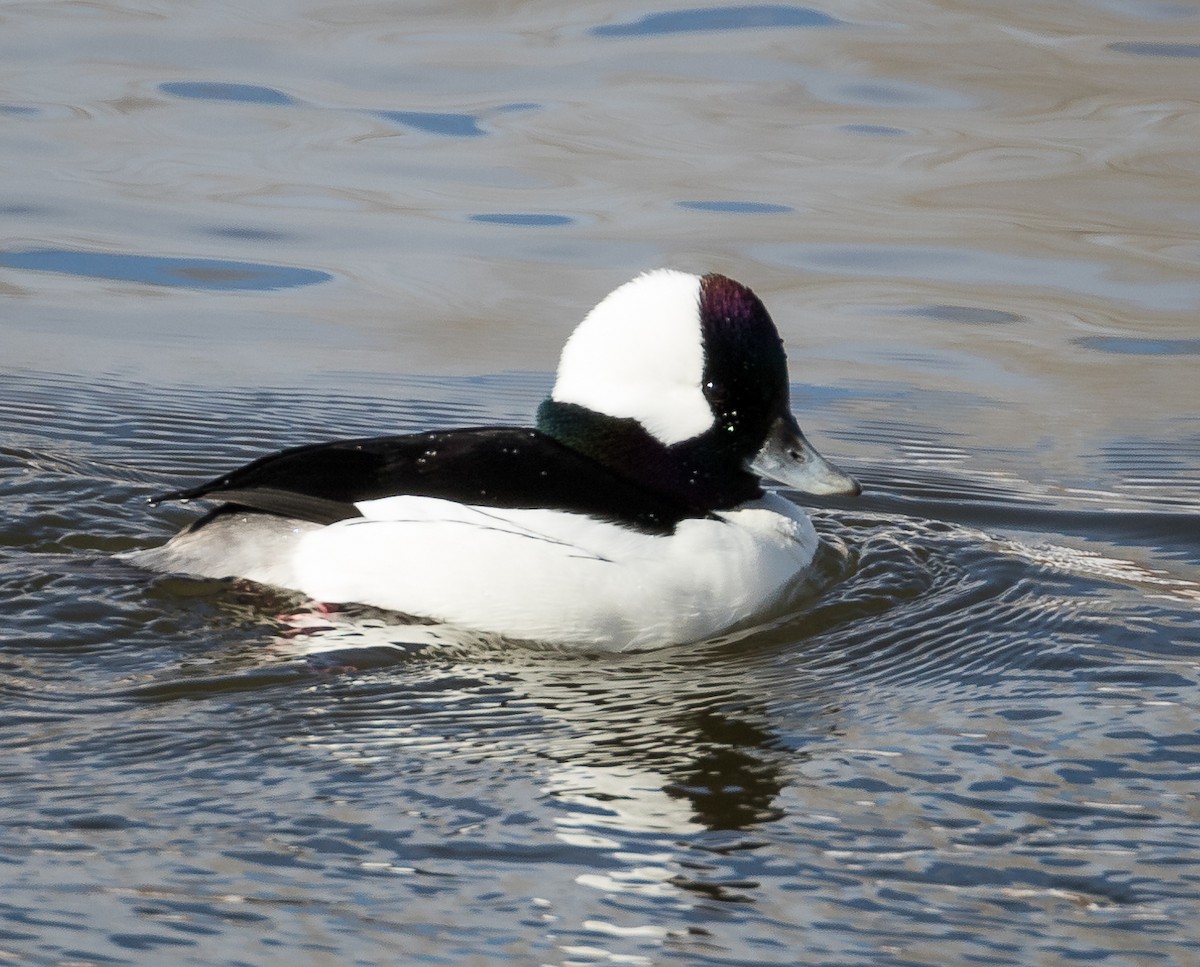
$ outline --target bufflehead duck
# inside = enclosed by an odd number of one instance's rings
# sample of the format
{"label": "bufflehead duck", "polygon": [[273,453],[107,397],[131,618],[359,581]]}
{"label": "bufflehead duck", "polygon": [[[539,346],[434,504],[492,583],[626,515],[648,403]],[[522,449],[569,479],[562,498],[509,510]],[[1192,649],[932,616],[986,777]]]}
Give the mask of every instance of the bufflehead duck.
{"label": "bufflehead duck", "polygon": [[365,604],[475,632],[601,650],[637,649],[700,641],[773,614],[810,568],[819,540],[804,510],[760,486],[759,474],[808,494],[858,494],[860,485],[813,450],[790,412],[785,348],[765,307],[749,288],[726,277],[657,269],[625,283],[592,309],[564,346],[553,390],[537,411],[536,428],[500,427],[461,429],[313,444],[271,454],[209,482],[153,498],[151,502],[205,498],[224,502],[160,547],[132,553],[133,562],[152,570],[208,577],[238,577],[302,592],[320,602]]}

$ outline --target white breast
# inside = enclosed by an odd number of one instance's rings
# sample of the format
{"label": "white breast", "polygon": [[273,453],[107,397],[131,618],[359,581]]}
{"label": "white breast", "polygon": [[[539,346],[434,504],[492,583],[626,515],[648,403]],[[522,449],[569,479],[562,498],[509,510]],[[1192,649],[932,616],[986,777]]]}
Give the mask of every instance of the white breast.
{"label": "white breast", "polygon": [[514,510],[467,506],[433,498],[402,496],[359,504],[364,516],[301,533],[293,558],[294,586],[320,601],[363,603],[507,636],[609,650],[650,647],[701,640],[737,626],[772,607],[810,563],[817,547],[816,534],[802,509],[770,494],[755,503],[705,519],[683,520],[671,537],[649,535],[572,514],[538,509]]}

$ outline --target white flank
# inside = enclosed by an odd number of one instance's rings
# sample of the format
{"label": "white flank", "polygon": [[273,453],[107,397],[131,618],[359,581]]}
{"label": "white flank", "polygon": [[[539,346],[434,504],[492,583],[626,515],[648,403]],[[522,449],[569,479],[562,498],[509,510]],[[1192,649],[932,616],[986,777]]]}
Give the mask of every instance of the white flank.
{"label": "white flank", "polygon": [[666,269],[646,273],[613,291],[589,313],[568,340],[562,352],[552,399],[575,404],[616,417],[635,419],[662,442],[669,445],[697,436],[710,428],[715,420],[701,388],[704,363],[700,324],[700,277]]}
{"label": "white flank", "polygon": [[184,530],[163,546],[130,552],[118,556],[137,566],[162,573],[178,573],[213,578],[246,578],[257,582],[299,590],[298,579],[294,566],[297,550],[304,535],[321,529],[322,525],[257,513],[232,513],[218,518],[196,531]]}
{"label": "white flank", "polygon": [[719,513],[719,519],[682,520],[672,536],[648,535],[578,515],[540,509],[516,510],[468,506],[434,498],[394,497],[359,504],[366,517],[347,520],[303,534],[293,558],[296,587],[317,600],[331,602],[358,602],[515,638],[555,642],[595,650],[641,649],[705,639],[760,617],[787,596],[811,561],[819,541],[804,511],[776,495],[769,495],[740,509]]}
{"label": "white flank", "polygon": [[361,603],[509,637],[607,651],[646,649],[707,639],[768,617],[797,590],[818,546],[818,538],[803,509],[770,493],[759,500],[711,518],[683,520],[671,536],[649,535],[583,516],[544,509],[502,509],[464,505],[436,498],[397,496],[358,504],[365,515],[326,526],[257,514],[224,516],[195,532],[184,532],[162,547],[124,556],[130,562],[152,570],[210,577],[239,577],[300,591],[322,602]]}

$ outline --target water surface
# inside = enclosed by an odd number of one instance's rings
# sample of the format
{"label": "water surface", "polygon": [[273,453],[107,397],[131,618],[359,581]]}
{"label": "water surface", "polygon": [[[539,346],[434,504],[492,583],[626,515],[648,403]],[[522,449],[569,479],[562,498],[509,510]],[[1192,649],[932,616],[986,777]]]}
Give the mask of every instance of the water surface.
{"label": "water surface", "polygon": [[[1199,892],[1200,394],[1195,380],[1200,302],[1195,8],[1155,3],[736,5],[459,5],[452,11],[277,2],[243,12],[140,2],[12,6],[4,13],[0,214],[0,615],[0,954],[30,964],[494,964],[1178,964],[1194,959]],[[832,585],[789,620],[737,640],[616,657],[461,642],[366,610],[324,614],[290,594],[136,573],[113,554],[164,539],[194,512],[144,499],[281,447],[317,439],[526,420],[549,388],[560,343],[591,304],[633,274],[660,264],[733,274],[765,297],[790,348],[795,409],[814,443],[865,482],[863,498],[812,502],[817,529],[847,556]]]}

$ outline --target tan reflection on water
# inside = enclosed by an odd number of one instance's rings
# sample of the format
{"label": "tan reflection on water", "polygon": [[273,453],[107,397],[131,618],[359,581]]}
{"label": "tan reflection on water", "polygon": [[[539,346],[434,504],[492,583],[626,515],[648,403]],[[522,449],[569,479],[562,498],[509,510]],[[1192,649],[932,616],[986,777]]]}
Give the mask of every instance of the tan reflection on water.
{"label": "tan reflection on water", "polygon": [[[796,380],[859,394],[811,429],[836,431],[879,409],[909,422],[943,423],[955,394],[978,401],[952,418],[985,449],[1024,449],[1043,436],[1050,461],[1070,463],[1111,434],[1168,436],[1200,414],[1195,368],[1200,249],[1200,77],[1195,56],[1154,56],[1119,43],[1178,44],[1200,33],[1200,14],[1193,7],[1112,2],[1006,5],[910,1],[837,3],[839,27],[690,32],[657,36],[596,37],[593,26],[638,21],[642,5],[478,5],[398,13],[392,5],[283,4],[246,19],[138,4],[16,9],[6,24],[5,50],[15,73],[3,102],[41,113],[5,119],[14,136],[0,151],[10,199],[21,199],[11,244],[269,262],[334,272],[336,282],[277,293],[211,293],[11,271],[0,281],[18,309],[3,323],[9,367],[127,373],[152,379],[287,384],[324,371],[442,373],[553,369],[561,342],[588,306],[630,275],[658,264],[727,272],[753,285],[771,306],[790,344]],[[281,94],[282,104],[174,97],[164,83],[251,83]],[[481,136],[441,136],[386,116],[402,111],[467,118]],[[570,219],[564,224],[499,224],[475,218],[527,214]],[[689,202],[775,205],[760,214],[684,207]],[[914,391],[897,404],[879,386]],[[1080,343],[1097,335],[1134,342]]]}

